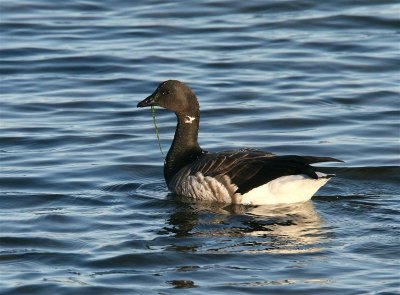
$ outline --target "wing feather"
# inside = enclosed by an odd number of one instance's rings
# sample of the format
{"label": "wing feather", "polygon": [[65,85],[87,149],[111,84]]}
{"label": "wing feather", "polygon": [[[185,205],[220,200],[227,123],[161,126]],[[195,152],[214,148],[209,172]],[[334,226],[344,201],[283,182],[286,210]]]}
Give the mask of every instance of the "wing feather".
{"label": "wing feather", "polygon": [[174,187],[178,183],[188,176],[198,173],[208,176],[217,178],[226,175],[230,178],[231,182],[238,187],[237,192],[243,194],[254,188],[264,184],[272,180],[283,176],[303,174],[315,179],[318,178],[314,168],[309,164],[334,161],[338,163],[342,161],[329,157],[297,156],[292,155],[286,156],[276,156],[271,153],[250,149],[243,149],[245,150],[227,151],[216,153],[207,153],[197,160],[181,169],[172,179],[170,186]]}

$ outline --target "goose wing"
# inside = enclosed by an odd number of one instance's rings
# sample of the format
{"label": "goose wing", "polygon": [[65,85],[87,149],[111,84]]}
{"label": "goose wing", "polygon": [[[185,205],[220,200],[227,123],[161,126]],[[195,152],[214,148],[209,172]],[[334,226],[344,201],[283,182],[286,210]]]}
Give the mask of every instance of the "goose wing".
{"label": "goose wing", "polygon": [[310,164],[322,162],[340,162],[342,161],[329,157],[297,156],[293,155],[283,156],[277,156],[271,153],[250,149],[204,154],[201,158],[181,169],[174,177],[172,181],[173,185],[190,175],[195,175],[200,172],[202,175],[217,178],[226,175],[230,178],[231,183],[235,184],[238,188],[236,192],[243,194],[254,188],[264,184],[272,180],[283,176],[303,174],[315,179],[318,178],[314,168]]}

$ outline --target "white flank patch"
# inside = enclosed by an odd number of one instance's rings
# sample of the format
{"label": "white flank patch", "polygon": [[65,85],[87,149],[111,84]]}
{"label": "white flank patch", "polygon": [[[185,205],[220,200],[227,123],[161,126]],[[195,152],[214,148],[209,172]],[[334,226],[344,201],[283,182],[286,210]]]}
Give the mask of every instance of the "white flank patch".
{"label": "white flank patch", "polygon": [[187,116],[189,115],[185,116],[185,120],[184,123],[192,124],[192,122],[197,118],[189,116]]}
{"label": "white flank patch", "polygon": [[326,174],[316,172],[319,178],[317,179],[313,179],[305,175],[293,175],[280,177],[253,189],[243,195],[242,204],[249,205],[257,205],[274,204],[289,203],[304,202],[308,200],[324,185],[330,180],[326,178]]}

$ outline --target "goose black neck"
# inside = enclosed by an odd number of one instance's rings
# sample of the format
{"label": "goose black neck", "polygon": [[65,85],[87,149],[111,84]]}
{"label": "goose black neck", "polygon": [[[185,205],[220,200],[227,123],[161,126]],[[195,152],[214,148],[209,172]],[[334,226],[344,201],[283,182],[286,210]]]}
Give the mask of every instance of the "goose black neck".
{"label": "goose black neck", "polygon": [[168,152],[164,166],[164,176],[168,185],[175,174],[181,169],[195,160],[203,153],[198,143],[199,117],[198,113],[194,116],[187,116],[176,113],[178,121],[173,142]]}

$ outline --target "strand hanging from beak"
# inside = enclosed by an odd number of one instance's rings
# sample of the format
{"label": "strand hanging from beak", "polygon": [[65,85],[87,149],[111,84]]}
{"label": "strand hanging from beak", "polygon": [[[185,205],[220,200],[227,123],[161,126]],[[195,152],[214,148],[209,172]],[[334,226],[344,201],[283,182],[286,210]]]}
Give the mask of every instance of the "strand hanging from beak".
{"label": "strand hanging from beak", "polygon": [[159,134],[157,125],[156,120],[155,111],[155,107],[153,106],[151,106],[151,112],[152,116],[155,129],[155,132],[157,139],[160,151],[162,155],[163,157],[164,155],[161,144]]}

